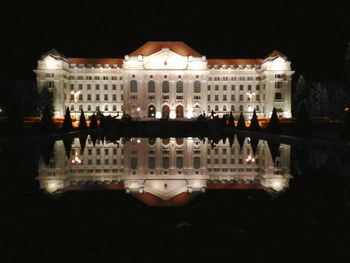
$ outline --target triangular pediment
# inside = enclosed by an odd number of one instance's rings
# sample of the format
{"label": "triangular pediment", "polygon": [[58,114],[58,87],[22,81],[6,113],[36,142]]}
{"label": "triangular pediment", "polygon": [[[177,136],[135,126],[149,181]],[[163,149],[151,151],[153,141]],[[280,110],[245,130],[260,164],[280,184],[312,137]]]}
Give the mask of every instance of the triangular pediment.
{"label": "triangular pediment", "polygon": [[182,56],[166,48],[163,48],[163,49],[151,55],[144,58],[144,65],[145,69],[186,69],[187,65],[187,57]]}

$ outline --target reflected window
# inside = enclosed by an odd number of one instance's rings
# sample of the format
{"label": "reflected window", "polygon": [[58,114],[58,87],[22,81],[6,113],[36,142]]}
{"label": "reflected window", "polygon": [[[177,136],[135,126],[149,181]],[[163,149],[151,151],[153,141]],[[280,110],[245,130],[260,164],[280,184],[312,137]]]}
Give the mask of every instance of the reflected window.
{"label": "reflected window", "polygon": [[162,140],[162,144],[164,145],[168,145],[170,141],[170,138],[165,138],[163,139]]}
{"label": "reflected window", "polygon": [[276,92],[275,95],[275,100],[280,101],[278,100],[282,100],[282,93],[280,92]]}
{"label": "reflected window", "polygon": [[88,105],[87,108],[88,111],[91,111],[91,105]]}
{"label": "reflected window", "polygon": [[199,169],[201,164],[200,159],[200,157],[194,157],[193,160],[193,166],[195,169]]}
{"label": "reflected window", "polygon": [[167,81],[163,81],[162,86],[162,93],[169,93],[169,82]]}
{"label": "reflected window", "polygon": [[148,82],[148,92],[151,93],[155,93],[155,82],[152,80]]}
{"label": "reflected window", "polygon": [[150,145],[154,145],[156,142],[156,138],[148,138],[148,144]]}
{"label": "reflected window", "polygon": [[71,105],[71,107],[70,111],[74,111],[74,105]]}
{"label": "reflected window", "polygon": [[169,167],[169,157],[163,157],[162,160],[162,165],[163,169],[168,169]]}
{"label": "reflected window", "polygon": [[131,157],[130,161],[130,165],[131,169],[137,169],[138,161],[137,157]]}
{"label": "reflected window", "polygon": [[149,169],[155,169],[155,157],[149,157],[148,160],[148,165]]}
{"label": "reflected window", "polygon": [[182,145],[183,143],[183,138],[176,138],[176,144],[178,145]]}
{"label": "reflected window", "polygon": [[178,156],[177,158],[176,156],[176,166],[178,169],[182,169],[183,167],[183,157]]}
{"label": "reflected window", "polygon": [[136,93],[137,91],[137,81],[136,80],[132,80],[130,83],[130,92]]}

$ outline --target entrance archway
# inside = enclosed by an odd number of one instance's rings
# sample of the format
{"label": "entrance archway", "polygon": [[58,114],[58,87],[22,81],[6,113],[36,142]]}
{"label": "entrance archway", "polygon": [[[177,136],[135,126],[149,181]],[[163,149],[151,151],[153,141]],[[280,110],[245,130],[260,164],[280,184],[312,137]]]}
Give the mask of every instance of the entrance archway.
{"label": "entrance archway", "polygon": [[148,117],[153,118],[155,117],[156,110],[154,105],[149,105],[148,108]]}
{"label": "entrance archway", "polygon": [[178,105],[176,108],[176,118],[183,118],[184,116],[183,106],[182,105]]}
{"label": "entrance archway", "polygon": [[163,105],[162,110],[162,118],[169,118],[170,109],[168,105]]}

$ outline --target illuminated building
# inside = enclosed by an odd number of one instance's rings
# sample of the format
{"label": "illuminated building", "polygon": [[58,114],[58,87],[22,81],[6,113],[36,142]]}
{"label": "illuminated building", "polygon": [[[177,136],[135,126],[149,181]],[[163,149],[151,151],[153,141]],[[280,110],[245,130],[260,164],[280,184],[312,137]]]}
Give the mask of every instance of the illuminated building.
{"label": "illuminated building", "polygon": [[39,89],[46,87],[53,93],[55,113],[56,117],[64,116],[66,107],[70,108],[72,114],[77,113],[82,109],[89,115],[99,110],[106,115],[117,115],[124,111],[136,118],[158,118],[165,117],[182,119],[196,117],[203,113],[207,114],[213,110],[221,115],[232,111],[237,116],[241,111],[249,118],[254,108],[261,117],[269,117],[274,106],[280,116],[291,117],[291,77],[293,72],[286,56],[275,50],[264,59],[209,59],[194,50],[183,42],[148,42],[123,58],[67,58],[61,53],[54,49],[42,55],[35,71]]}
{"label": "illuminated building", "polygon": [[123,190],[152,205],[172,205],[181,204],[207,190],[234,189],[262,189],[271,193],[277,193],[289,187],[289,182],[292,177],[290,173],[290,145],[281,145],[276,148],[275,154],[271,153],[268,143],[260,140],[256,145],[247,138],[240,142],[235,138],[217,143],[213,148],[208,142],[193,138],[177,139],[173,138],[159,139],[133,138],[129,141],[120,141],[116,144],[97,143],[94,147],[90,138],[82,154],[78,138],[73,141],[70,157],[67,158],[63,141],[55,142],[54,156],[48,163],[40,162],[38,179],[41,188],[50,193],[60,193],[67,191],[90,189]]}

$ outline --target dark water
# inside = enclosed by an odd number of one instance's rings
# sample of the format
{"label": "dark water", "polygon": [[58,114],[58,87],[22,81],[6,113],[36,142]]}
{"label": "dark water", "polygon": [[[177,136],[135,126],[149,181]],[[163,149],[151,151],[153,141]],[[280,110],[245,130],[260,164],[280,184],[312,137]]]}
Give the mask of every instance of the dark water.
{"label": "dark water", "polygon": [[237,137],[212,141],[207,138],[142,138],[120,139],[110,142],[93,138],[71,138],[55,142],[50,140],[12,142],[2,143],[0,147],[1,181],[1,211],[0,218],[1,242],[1,262],[71,262],[103,262],[109,260],[120,262],[150,262],[155,261],[186,262],[193,259],[199,262],[220,262],[225,260],[236,262],[350,262],[350,192],[349,165],[348,154],[280,144],[254,139]]}

